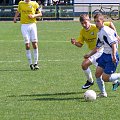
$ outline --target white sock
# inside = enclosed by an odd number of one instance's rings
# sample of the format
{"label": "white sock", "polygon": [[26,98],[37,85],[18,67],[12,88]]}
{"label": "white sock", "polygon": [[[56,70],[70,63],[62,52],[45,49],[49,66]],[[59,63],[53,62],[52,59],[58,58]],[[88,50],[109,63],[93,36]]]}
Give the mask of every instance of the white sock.
{"label": "white sock", "polygon": [[111,83],[114,84],[115,84],[119,81],[117,80],[116,80]]}
{"label": "white sock", "polygon": [[93,82],[93,79],[91,71],[89,67],[88,68],[87,70],[84,70],[85,76],[86,74],[87,79],[89,82]]}
{"label": "white sock", "polygon": [[111,75],[109,79],[110,82],[114,82],[120,78],[120,73],[115,73],[111,74]]}
{"label": "white sock", "polygon": [[32,63],[31,51],[30,50],[26,50],[26,55],[30,66]]}
{"label": "white sock", "polygon": [[38,62],[38,48],[36,50],[35,48],[33,52],[34,54],[34,64],[37,64]]}
{"label": "white sock", "polygon": [[105,86],[104,82],[101,77],[100,78],[96,78],[96,81],[101,92],[102,93],[106,93]]}

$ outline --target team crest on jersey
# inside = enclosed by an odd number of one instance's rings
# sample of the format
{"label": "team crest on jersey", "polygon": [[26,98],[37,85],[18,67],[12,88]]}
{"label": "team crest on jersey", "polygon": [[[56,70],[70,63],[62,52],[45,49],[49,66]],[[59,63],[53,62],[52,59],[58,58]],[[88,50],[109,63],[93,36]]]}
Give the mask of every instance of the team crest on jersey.
{"label": "team crest on jersey", "polygon": [[91,35],[94,35],[94,32],[91,32]]}
{"label": "team crest on jersey", "polygon": [[29,8],[32,8],[32,5],[30,5]]}

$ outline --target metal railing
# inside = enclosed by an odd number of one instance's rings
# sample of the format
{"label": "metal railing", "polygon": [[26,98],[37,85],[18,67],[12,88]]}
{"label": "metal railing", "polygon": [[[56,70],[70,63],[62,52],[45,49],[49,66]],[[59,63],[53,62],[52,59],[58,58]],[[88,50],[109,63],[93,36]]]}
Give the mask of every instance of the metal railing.
{"label": "metal railing", "polygon": [[[73,9],[73,5],[55,5],[53,6],[43,6],[42,10],[43,14],[42,19],[44,20],[48,19],[46,20],[51,20],[66,19],[71,19],[72,21],[73,17],[73,12],[74,14]],[[0,20],[13,20],[13,18],[17,9],[17,5],[15,6],[0,6]]]}
{"label": "metal railing", "polygon": [[[73,20],[75,18],[80,16],[78,15],[85,13],[89,14],[90,18],[91,18],[98,12],[100,12],[108,17],[112,18],[112,19],[116,20],[120,19],[120,4],[118,3],[113,3],[115,4],[111,3],[112,4],[108,3],[100,3],[102,4],[96,3],[75,3],[72,5],[61,5],[47,6],[43,6],[42,10],[43,14],[42,20]],[[14,14],[15,16],[15,11],[16,11],[18,6],[17,5],[15,6],[0,6],[0,20],[13,20]]]}

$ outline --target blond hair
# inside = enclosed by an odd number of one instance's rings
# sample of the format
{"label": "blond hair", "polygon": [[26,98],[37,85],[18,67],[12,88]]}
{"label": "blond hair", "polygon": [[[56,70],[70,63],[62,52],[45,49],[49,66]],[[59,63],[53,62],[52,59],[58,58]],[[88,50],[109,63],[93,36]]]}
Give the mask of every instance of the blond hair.
{"label": "blond hair", "polygon": [[82,22],[86,20],[89,20],[90,21],[88,14],[81,14],[79,19],[81,23]]}

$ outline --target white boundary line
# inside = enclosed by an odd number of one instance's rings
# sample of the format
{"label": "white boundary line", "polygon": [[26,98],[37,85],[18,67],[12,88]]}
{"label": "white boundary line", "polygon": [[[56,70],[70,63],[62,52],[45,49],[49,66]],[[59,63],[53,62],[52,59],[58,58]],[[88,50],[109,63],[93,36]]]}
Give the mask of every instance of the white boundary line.
{"label": "white boundary line", "polygon": [[[43,43],[66,43],[71,41],[48,41],[44,40],[46,41],[42,40],[43,41],[39,40],[38,41],[38,42]],[[24,40],[14,40],[10,41],[0,40],[1,44],[3,42],[13,43],[14,42],[24,42]]]}
{"label": "white boundary line", "polygon": [[42,43],[48,43],[46,42],[51,43],[66,43],[71,41],[39,41]]}
{"label": "white boundary line", "polygon": [[[38,61],[43,61],[43,62],[67,62],[71,60],[38,60]],[[72,60],[71,61],[72,61]]]}
{"label": "white boundary line", "polygon": [[[73,60],[59,60],[55,59],[57,60],[39,60],[37,61],[46,62],[69,62]],[[19,60],[11,61],[13,60],[9,61],[0,61],[0,63],[18,63],[23,62]]]}
{"label": "white boundary line", "polygon": [[0,63],[17,63],[22,61],[19,60],[15,60],[17,61],[0,61]]}

